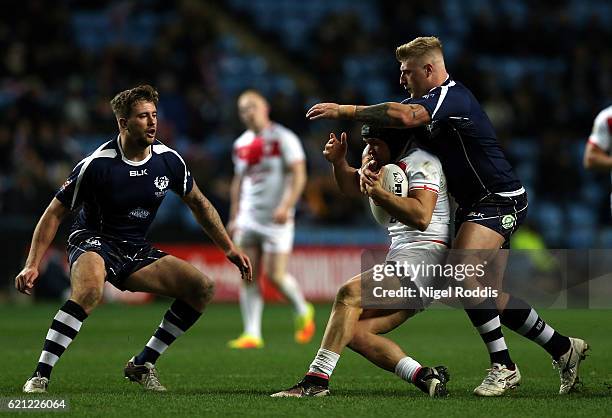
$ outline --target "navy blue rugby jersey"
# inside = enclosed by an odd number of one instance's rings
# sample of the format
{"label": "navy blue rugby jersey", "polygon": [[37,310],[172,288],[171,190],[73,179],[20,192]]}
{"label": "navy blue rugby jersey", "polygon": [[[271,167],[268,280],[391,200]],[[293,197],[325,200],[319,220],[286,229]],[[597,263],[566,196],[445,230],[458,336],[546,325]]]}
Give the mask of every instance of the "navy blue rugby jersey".
{"label": "navy blue rugby jersey", "polygon": [[446,175],[449,190],[460,206],[469,207],[484,197],[493,193],[505,196],[514,196],[522,194],[524,190],[499,144],[491,122],[470,90],[460,83],[453,80],[449,77],[442,85],[431,90],[423,97],[405,99],[402,104],[421,104],[428,112],[432,121],[424,127],[414,130],[416,138],[421,141],[426,148],[439,157]]}
{"label": "navy blue rugby jersey", "polygon": [[71,231],[88,230],[116,239],[131,242],[141,242],[145,240],[147,232],[166,193],[171,190],[181,196],[188,194],[193,186],[193,179],[182,157],[175,151],[156,140],[152,146],[150,155],[141,162],[133,162],[124,157],[118,138],[101,146],[90,155],[78,163],[67,180],[55,196],[62,204],[71,210],[81,207]]}

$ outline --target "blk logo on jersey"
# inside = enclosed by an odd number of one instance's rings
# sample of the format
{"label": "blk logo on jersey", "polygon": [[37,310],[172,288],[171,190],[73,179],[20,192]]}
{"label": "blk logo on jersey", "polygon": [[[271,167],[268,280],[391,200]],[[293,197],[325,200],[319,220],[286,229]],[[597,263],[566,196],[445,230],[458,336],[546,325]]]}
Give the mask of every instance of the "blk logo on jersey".
{"label": "blk logo on jersey", "polygon": [[148,169],[142,169],[140,170],[130,170],[129,173],[130,177],[132,177],[143,176],[148,175],[147,170]]}

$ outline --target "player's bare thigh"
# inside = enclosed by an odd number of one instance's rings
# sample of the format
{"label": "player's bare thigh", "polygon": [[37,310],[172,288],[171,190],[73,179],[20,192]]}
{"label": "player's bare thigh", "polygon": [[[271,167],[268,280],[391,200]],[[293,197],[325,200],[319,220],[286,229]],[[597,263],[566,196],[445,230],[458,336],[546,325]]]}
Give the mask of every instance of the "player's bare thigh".
{"label": "player's bare thigh", "polygon": [[415,315],[418,311],[411,309],[406,309],[404,310],[365,310],[362,314],[357,325],[357,330],[377,334],[384,334],[393,330],[402,324],[408,319]]}
{"label": "player's bare thigh", "polygon": [[72,266],[70,274],[71,288],[71,294],[70,299],[79,304],[85,311],[88,314],[99,304],[103,296],[104,284],[106,276],[105,263],[102,257],[98,254],[94,252],[88,251],[79,256]]}
{"label": "player's bare thigh", "polygon": [[463,222],[453,242],[453,249],[491,249],[493,250],[498,249],[504,244],[504,237],[495,231],[482,225],[472,222]]}
{"label": "player's bare thigh", "polygon": [[[465,253],[457,252],[451,252],[453,258],[448,260],[451,264],[456,263],[471,264],[473,265],[480,264],[486,260],[489,266],[487,269],[487,274],[480,282],[469,278],[463,281],[463,285],[467,288],[473,288],[479,286],[486,286],[494,288],[498,290],[500,295],[496,301],[499,309],[503,310],[508,300],[508,295],[501,291],[502,287],[503,276],[508,256],[507,251],[500,249],[505,240],[503,236],[495,231],[482,225],[472,222],[464,222],[461,226],[453,243],[453,250],[469,250]],[[496,262],[491,262],[494,257]],[[475,250],[486,250],[480,252]],[[462,256],[465,260],[460,260]]]}
{"label": "player's bare thigh", "polygon": [[172,297],[185,301],[195,309],[201,311],[212,298],[214,291],[214,285],[211,279],[206,276],[192,265],[185,261],[171,255],[167,255],[133,273],[125,280],[124,285],[127,290],[147,292]]}

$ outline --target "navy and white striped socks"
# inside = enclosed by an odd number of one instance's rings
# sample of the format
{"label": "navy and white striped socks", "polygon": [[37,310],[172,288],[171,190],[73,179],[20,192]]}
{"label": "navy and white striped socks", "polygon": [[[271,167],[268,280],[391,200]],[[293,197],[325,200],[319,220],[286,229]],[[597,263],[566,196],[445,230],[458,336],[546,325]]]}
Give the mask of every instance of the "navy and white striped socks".
{"label": "navy and white striped socks", "polygon": [[465,310],[474,326],[478,331],[482,339],[486,346],[489,353],[491,364],[496,363],[504,365],[510,370],[514,370],[514,364],[511,359],[501,328],[500,318],[493,299],[487,298],[475,307]]}
{"label": "navy and white striped socks", "polygon": [[135,357],[134,363],[141,366],[147,362],[154,364],[162,353],[181,335],[191,327],[199,318],[202,314],[184,302],[176,299],[164,316],[159,326],[140,354]]}
{"label": "navy and white striped socks", "polygon": [[561,335],[540,318],[536,311],[523,300],[511,295],[506,308],[500,315],[502,324],[540,345],[556,360],[570,349],[571,343],[568,337]]}
{"label": "navy and white striped socks", "polygon": [[49,379],[53,368],[63,353],[77,335],[81,327],[82,323],[88,316],[82,307],[72,300],[68,300],[60,309],[55,316],[46,337],[43,349],[36,369],[33,375],[33,377],[38,375]]}

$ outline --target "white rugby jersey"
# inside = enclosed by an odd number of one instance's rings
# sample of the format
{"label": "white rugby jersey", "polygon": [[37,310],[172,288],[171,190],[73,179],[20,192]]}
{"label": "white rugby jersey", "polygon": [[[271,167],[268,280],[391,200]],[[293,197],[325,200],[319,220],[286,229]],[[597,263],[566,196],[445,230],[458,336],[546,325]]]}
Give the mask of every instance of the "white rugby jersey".
{"label": "white rugby jersey", "polygon": [[448,197],[446,180],[440,160],[435,156],[419,148],[413,148],[397,163],[405,172],[408,178],[409,190],[422,189],[428,190],[439,194],[429,227],[424,231],[403,224],[398,221],[396,225],[390,226],[388,230],[392,240],[390,249],[413,248],[417,243],[438,242],[450,246],[450,205]]}
{"label": "white rugby jersey", "polygon": [[[609,106],[601,111],[595,118],[592,131],[589,137],[588,142],[595,145],[606,152],[611,153],[612,137],[612,106]],[[612,204],[612,194],[611,196],[611,206]]]}
{"label": "white rugby jersey", "polygon": [[285,191],[285,186],[289,173],[289,166],[296,162],[305,160],[305,155],[299,139],[292,131],[277,123],[272,123],[257,136],[252,130],[245,131],[235,142],[233,148],[233,159],[235,167],[235,173],[242,176],[239,205],[238,221],[253,220],[263,223],[268,223],[272,221],[273,213],[280,203]]}

